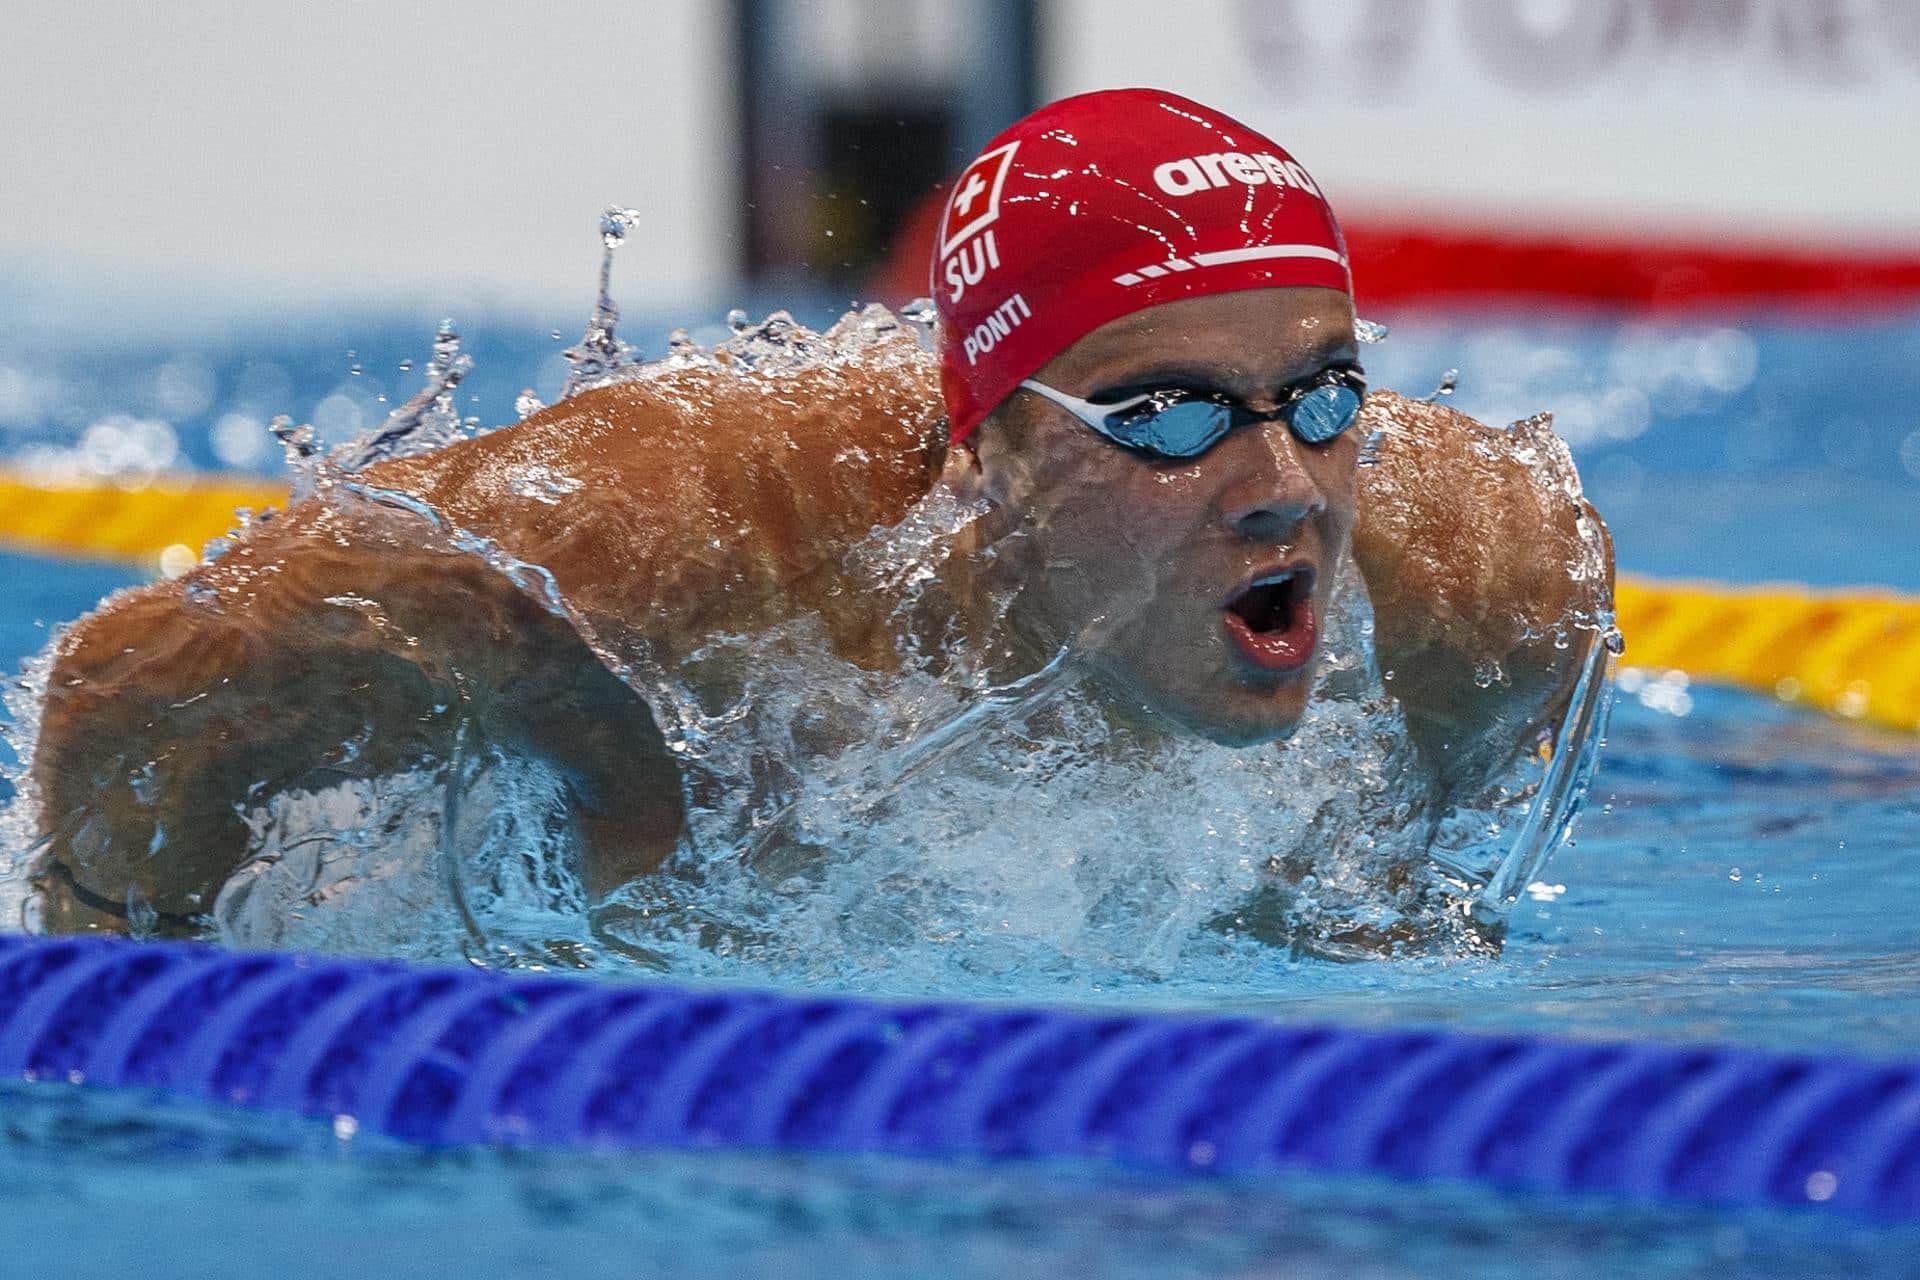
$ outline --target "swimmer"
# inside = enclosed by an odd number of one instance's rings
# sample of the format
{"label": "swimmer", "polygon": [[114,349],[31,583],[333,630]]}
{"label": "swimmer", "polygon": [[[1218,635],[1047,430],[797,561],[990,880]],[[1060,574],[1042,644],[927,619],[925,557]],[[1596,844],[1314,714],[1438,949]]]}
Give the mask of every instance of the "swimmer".
{"label": "swimmer", "polygon": [[1465,796],[1530,748],[1568,702],[1582,657],[1561,629],[1609,608],[1613,569],[1603,523],[1586,502],[1542,481],[1525,440],[1433,404],[1366,389],[1344,242],[1321,190],[1284,148],[1218,112],[1163,92],[1125,89],[1078,96],[1038,110],[993,140],[953,187],[931,266],[940,323],[936,357],[903,328],[877,335],[863,358],[747,377],[693,363],[586,390],[509,428],[354,474],[358,498],[310,499],[244,530],[225,554],[176,579],[117,595],[58,642],[30,776],[44,841],[37,876],[44,927],[194,934],[250,845],[248,814],[276,794],[448,763],[481,748],[539,760],[565,781],[584,886],[596,898],[660,867],[685,831],[680,766],[629,672],[671,668],[712,635],[757,635],[798,616],[816,617],[841,658],[883,673],[900,662],[896,600],[848,589],[842,559],[875,528],[896,525],[937,489],[983,507],[941,593],[952,635],[977,634],[991,599],[1005,607],[1004,676],[1033,671],[1069,650],[1113,718],[1142,734],[1191,735],[1236,747],[1286,739],[1303,717],[1337,582],[1351,563],[1374,603],[1376,657],[1437,790]]}

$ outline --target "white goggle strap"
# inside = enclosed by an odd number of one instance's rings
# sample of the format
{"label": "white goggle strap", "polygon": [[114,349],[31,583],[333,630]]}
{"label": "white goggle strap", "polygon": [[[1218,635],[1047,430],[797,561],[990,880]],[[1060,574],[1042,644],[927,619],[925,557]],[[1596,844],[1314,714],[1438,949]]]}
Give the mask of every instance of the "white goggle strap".
{"label": "white goggle strap", "polygon": [[1027,379],[1018,384],[1023,388],[1031,390],[1065,409],[1087,425],[1098,430],[1103,428],[1107,417],[1131,408],[1149,399],[1151,395],[1143,394],[1115,404],[1098,405],[1063,392],[1032,379]]}

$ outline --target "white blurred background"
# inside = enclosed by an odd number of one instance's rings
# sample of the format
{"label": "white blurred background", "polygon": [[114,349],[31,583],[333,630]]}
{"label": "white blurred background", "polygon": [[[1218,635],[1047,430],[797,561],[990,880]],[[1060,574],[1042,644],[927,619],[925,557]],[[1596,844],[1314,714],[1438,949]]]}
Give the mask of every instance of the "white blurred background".
{"label": "white blurred background", "polygon": [[225,286],[399,301],[427,312],[480,301],[538,310],[590,288],[598,210],[619,202],[643,217],[622,281],[653,310],[708,304],[745,280],[825,282],[847,292],[870,282],[918,200],[998,128],[1037,102],[1092,87],[1143,82],[1176,89],[1242,115],[1289,146],[1330,190],[1347,220],[1530,229],[1874,250],[1920,244],[1920,6],[1905,0],[1156,0],[741,0],[730,3],[252,3],[4,3],[0,22],[0,271],[148,298]]}

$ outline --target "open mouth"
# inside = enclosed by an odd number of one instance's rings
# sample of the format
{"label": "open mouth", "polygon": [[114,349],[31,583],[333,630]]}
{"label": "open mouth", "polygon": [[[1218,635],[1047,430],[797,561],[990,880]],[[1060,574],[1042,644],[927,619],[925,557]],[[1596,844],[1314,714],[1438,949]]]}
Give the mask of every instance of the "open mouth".
{"label": "open mouth", "polygon": [[1226,628],[1237,649],[1253,664],[1267,670],[1294,670],[1304,665],[1313,652],[1317,630],[1312,601],[1315,573],[1311,567],[1302,565],[1263,573],[1238,590],[1222,607]]}

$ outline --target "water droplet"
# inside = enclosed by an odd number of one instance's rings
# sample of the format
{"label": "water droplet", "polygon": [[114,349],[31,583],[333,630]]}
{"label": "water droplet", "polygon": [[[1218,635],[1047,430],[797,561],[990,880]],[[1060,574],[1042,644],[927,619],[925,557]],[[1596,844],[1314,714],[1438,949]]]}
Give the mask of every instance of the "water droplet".
{"label": "water droplet", "polygon": [[537,466],[516,480],[511,491],[517,496],[529,498],[547,505],[558,505],[564,496],[578,491],[583,483],[575,477],[555,473],[542,466]]}
{"label": "water droplet", "polygon": [[1354,324],[1354,332],[1357,340],[1366,344],[1377,344],[1385,340],[1390,333],[1387,325],[1356,317]]}
{"label": "water droplet", "polygon": [[348,372],[352,376],[357,377],[363,375],[363,366],[357,362],[350,365]]}
{"label": "water droplet", "polygon": [[158,922],[158,911],[135,887],[129,886],[126,892],[125,904],[129,935],[136,940],[146,940],[152,938]]}
{"label": "water droplet", "polygon": [[908,321],[926,328],[931,328],[937,323],[938,315],[936,304],[928,297],[920,297],[909,302],[902,313],[902,317]]}
{"label": "water droplet", "polygon": [[1740,867],[1732,867],[1728,874],[1728,879],[1733,882],[1740,882],[1743,877]]}
{"label": "water droplet", "polygon": [[1380,461],[1380,453],[1388,434],[1386,428],[1379,428],[1369,433],[1362,445],[1356,460],[1356,466],[1366,467],[1377,466]]}
{"label": "water droplet", "polygon": [[160,554],[158,563],[161,573],[168,578],[176,578],[182,576],[197,565],[199,561],[199,554],[190,546],[183,543],[169,544]]}
{"label": "water droplet", "polygon": [[1432,403],[1452,395],[1457,388],[1459,379],[1459,369],[1450,367],[1442,376],[1434,391],[1428,395],[1420,398],[1423,402]]}
{"label": "water droplet", "polygon": [[610,250],[620,247],[641,216],[637,210],[615,207],[609,207],[602,215],[600,230],[605,247]]}
{"label": "water droplet", "polygon": [[289,465],[298,465],[317,451],[317,443],[313,427],[307,424],[295,425],[288,415],[280,415],[273,420],[269,428],[272,435],[280,441],[287,454]]}
{"label": "water droplet", "polygon": [[1609,626],[1604,637],[1604,643],[1608,653],[1616,657],[1623,654],[1626,648],[1623,634],[1618,628]]}
{"label": "water droplet", "polygon": [[748,325],[749,319],[747,312],[739,308],[735,308],[728,311],[725,318],[725,323],[730,330],[737,334],[744,332]]}
{"label": "water droplet", "polygon": [[414,366],[414,361],[411,357],[401,359],[397,367],[400,372],[410,372]]}

